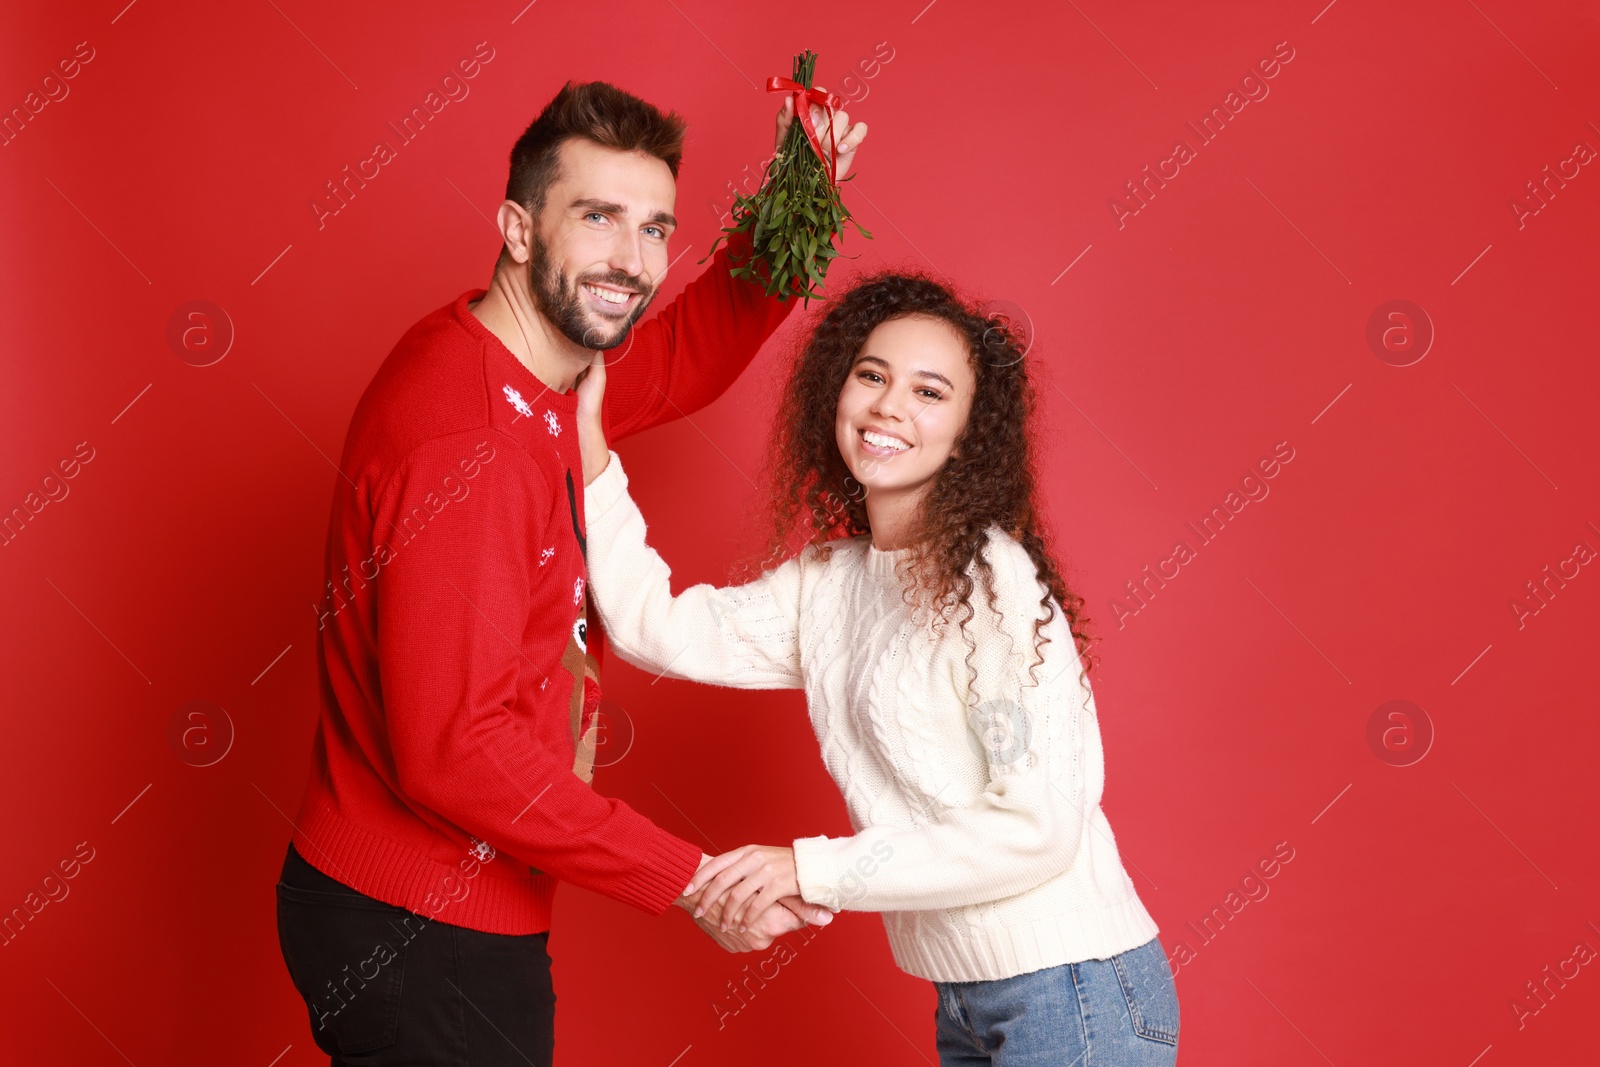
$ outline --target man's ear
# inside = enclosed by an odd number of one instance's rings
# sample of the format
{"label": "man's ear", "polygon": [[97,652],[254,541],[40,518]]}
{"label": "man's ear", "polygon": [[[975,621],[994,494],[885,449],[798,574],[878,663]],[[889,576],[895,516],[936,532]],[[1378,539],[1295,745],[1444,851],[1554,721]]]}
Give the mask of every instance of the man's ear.
{"label": "man's ear", "polygon": [[528,211],[515,201],[504,200],[497,211],[497,226],[502,235],[506,253],[515,263],[524,264],[530,260],[533,230],[536,220]]}

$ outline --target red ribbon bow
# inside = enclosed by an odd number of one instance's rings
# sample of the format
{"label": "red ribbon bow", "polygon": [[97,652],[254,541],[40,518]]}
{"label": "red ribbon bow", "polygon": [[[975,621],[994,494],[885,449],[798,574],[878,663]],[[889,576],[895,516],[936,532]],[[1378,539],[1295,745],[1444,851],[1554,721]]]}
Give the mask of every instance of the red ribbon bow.
{"label": "red ribbon bow", "polygon": [[[808,88],[789,78],[772,75],[767,82],[768,93],[783,91],[791,93],[794,98],[795,119],[800,122],[809,142],[825,165],[831,184],[837,184],[837,147],[834,131],[833,116],[835,108],[842,106],[843,99],[835,94],[819,88]],[[824,109],[827,114],[830,152],[825,154],[810,115],[809,103],[815,103]]]}

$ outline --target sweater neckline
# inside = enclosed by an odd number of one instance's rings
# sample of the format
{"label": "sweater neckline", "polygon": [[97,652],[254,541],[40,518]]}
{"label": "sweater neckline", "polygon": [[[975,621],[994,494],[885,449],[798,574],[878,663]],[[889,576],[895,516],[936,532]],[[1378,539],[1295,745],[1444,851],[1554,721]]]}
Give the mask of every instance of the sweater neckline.
{"label": "sweater neckline", "polygon": [[454,317],[458,324],[480,343],[489,359],[499,366],[504,373],[511,376],[509,383],[526,394],[525,399],[529,404],[536,400],[567,415],[575,415],[577,394],[575,389],[564,393],[552,389],[528,369],[502,341],[477,318],[468,305],[487,296],[487,289],[479,288],[466,291],[456,299],[453,310]]}
{"label": "sweater neckline", "polygon": [[910,558],[913,550],[909,547],[893,550],[880,550],[873,544],[870,533],[865,536],[865,547],[864,566],[868,572],[876,575],[891,576],[896,575],[896,567],[900,561]]}

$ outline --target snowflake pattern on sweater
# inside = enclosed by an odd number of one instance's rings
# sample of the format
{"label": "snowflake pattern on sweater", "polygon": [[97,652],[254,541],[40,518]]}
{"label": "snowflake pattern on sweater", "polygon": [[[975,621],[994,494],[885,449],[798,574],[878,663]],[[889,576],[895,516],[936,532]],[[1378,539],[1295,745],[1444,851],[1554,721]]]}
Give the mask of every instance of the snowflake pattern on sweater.
{"label": "snowflake pattern on sweater", "polygon": [[531,407],[527,404],[519,390],[509,384],[505,384],[502,389],[504,395],[521,416],[531,418],[533,414]]}

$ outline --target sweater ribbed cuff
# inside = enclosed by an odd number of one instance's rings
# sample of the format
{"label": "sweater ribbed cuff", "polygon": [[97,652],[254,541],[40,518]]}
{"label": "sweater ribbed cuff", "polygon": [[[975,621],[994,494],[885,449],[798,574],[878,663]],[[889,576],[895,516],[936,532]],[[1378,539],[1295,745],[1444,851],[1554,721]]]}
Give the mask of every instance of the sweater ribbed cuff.
{"label": "sweater ribbed cuff", "polygon": [[837,884],[841,871],[836,869],[839,859],[837,850],[825,835],[793,840],[792,845],[800,894],[806,902],[826,907],[835,913],[844,907]]}
{"label": "sweater ribbed cuff", "polygon": [[638,859],[638,866],[621,878],[607,895],[654,915],[660,915],[680,897],[701,863],[703,852],[701,848],[680,839],[641,817],[645,840],[643,847],[633,850]]}
{"label": "sweater ribbed cuff", "polygon": [[602,516],[621,500],[626,493],[628,478],[622,467],[620,458],[614,450],[610,450],[608,464],[584,489],[584,507],[586,518],[591,520]]}

